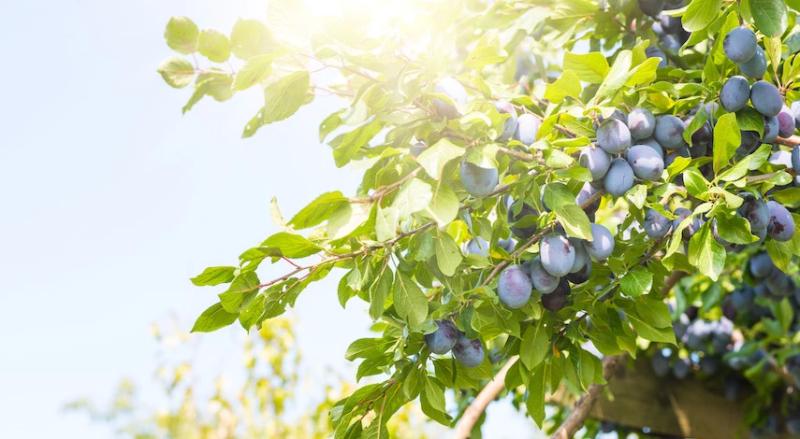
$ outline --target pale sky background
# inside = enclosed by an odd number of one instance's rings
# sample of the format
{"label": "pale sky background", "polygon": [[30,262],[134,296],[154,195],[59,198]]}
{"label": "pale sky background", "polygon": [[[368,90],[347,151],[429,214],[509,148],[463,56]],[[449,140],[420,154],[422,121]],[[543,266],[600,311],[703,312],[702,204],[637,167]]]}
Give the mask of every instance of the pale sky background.
{"label": "pale sky background", "polygon": [[[245,93],[224,104],[204,100],[184,117],[179,111],[191,92],[169,89],[154,70],[171,53],[162,40],[164,25],[171,15],[188,15],[201,26],[229,30],[237,17],[261,17],[261,1],[153,0],[125,2],[61,0],[57,1],[5,2],[0,19],[0,51],[3,55],[0,142],[0,272],[5,283],[0,293],[0,438],[106,438],[111,432],[79,415],[61,413],[64,402],[83,396],[105,402],[121,378],[130,377],[155,395],[153,378],[156,345],[148,333],[149,324],[175,316],[187,329],[220,289],[192,287],[188,279],[209,265],[233,265],[239,253],[276,231],[269,214],[269,200],[275,195],[288,217],[321,192],[337,189],[352,193],[359,180],[359,170],[335,168],[329,149],[317,141],[318,121],[338,106],[334,100],[319,99],[289,120],[262,129],[254,139],[242,140],[239,135],[246,121],[257,111],[261,98],[258,92]],[[297,336],[304,356],[303,374],[320,377],[329,367],[350,377],[352,365],[342,357],[349,341],[366,334],[370,320],[356,298],[344,312],[336,301],[336,277],[311,286],[299,299]],[[195,360],[210,376],[240,369],[241,328],[201,336]],[[484,433],[491,438],[532,436],[531,423],[513,412],[507,403],[492,408]]]}

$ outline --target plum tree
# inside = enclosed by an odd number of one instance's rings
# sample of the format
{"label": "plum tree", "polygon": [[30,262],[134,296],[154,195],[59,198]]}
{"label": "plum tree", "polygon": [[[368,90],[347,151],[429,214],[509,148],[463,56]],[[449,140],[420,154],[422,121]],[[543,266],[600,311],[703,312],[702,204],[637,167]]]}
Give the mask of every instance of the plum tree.
{"label": "plum tree", "polygon": [[768,117],[776,116],[780,111],[783,106],[783,100],[777,88],[772,84],[762,80],[752,84],[750,97],[753,107],[761,114]]}
{"label": "plum tree", "polygon": [[750,85],[746,78],[739,76],[732,76],[726,80],[720,92],[720,103],[728,112],[735,112],[744,108],[747,104],[750,98]]}
{"label": "plum tree", "polygon": [[609,154],[621,153],[626,149],[631,146],[631,134],[627,126],[620,120],[616,118],[609,118],[601,123],[597,130],[597,145]]}
{"label": "plum tree", "polygon": [[603,261],[611,255],[615,246],[615,241],[609,230],[605,226],[598,224],[591,224],[592,241],[590,241],[585,243],[586,251],[593,260],[598,261]]}
{"label": "plum tree", "polygon": [[606,191],[611,194],[617,196],[623,195],[626,192],[633,186],[634,178],[634,174],[633,170],[627,161],[621,158],[617,158],[612,161],[609,169],[604,179],[603,184]]}
{"label": "plum tree", "polygon": [[460,170],[461,182],[466,190],[472,195],[476,197],[484,197],[488,195],[495,189],[499,182],[499,174],[497,168],[485,168],[469,162],[465,160],[461,164]]}
{"label": "plum tree", "polygon": [[503,304],[510,308],[515,309],[523,307],[530,299],[533,287],[530,278],[523,268],[517,265],[510,265],[500,275],[498,281],[498,296]]}
{"label": "plum tree", "polygon": [[[587,438],[597,432],[594,421],[584,422],[592,401],[608,394],[593,391],[573,411],[550,402],[549,394],[581,393],[617,379],[612,369],[626,367],[625,356],[656,363],[691,382],[716,381],[708,390],[720,393],[723,380],[746,383],[739,405],[749,407],[741,422],[752,429],[786,416],[775,408],[799,404],[792,373],[800,374],[800,358],[790,361],[800,328],[799,247],[795,238],[800,161],[800,87],[796,5],[780,1],[660,1],[470,2],[467,8],[438,0],[402,2],[417,23],[437,23],[437,28],[376,25],[376,35],[361,26],[318,24],[312,14],[302,14],[304,38],[275,31],[273,21],[248,20],[212,47],[193,35],[201,29],[186,18],[176,19],[164,35],[176,54],[157,68],[170,87],[193,89],[183,110],[254,90],[261,105],[242,133],[249,139],[329,95],[339,108],[318,122],[319,139],[330,146],[334,165],[363,173],[350,194],[332,187],[286,219],[273,204],[279,231],[247,248],[233,264],[210,267],[191,281],[219,290],[194,325],[200,333],[237,323],[247,330],[270,328],[270,321],[302,301],[297,298],[327,276],[339,279],[336,296],[342,306],[361,300],[374,337],[354,341],[346,355],[370,381],[329,409],[335,437],[388,437],[385,424],[401,406],[419,403],[426,417],[455,429],[455,438],[479,437],[485,401],[504,398],[549,430],[548,417],[567,420],[556,437],[570,437],[585,423]],[[287,270],[275,279],[262,279],[269,263]],[[697,436],[684,430],[654,434]],[[764,257],[774,269],[753,266]],[[710,418],[704,425],[731,424]],[[220,63],[228,45],[233,56]],[[343,8],[340,24],[351,24]],[[269,45],[255,36],[271,34]],[[729,437],[729,432],[699,436]]]}
{"label": "plum tree", "polygon": [[649,110],[642,108],[635,108],[627,115],[627,125],[633,140],[641,140],[649,138],[653,135],[655,128],[655,117]]}
{"label": "plum tree", "polygon": [[540,257],[542,266],[551,276],[560,277],[567,275],[571,270],[574,264],[577,253],[567,238],[560,234],[550,234],[542,239],[540,246]]}
{"label": "plum tree", "polygon": [[536,258],[531,261],[529,268],[530,268],[530,277],[534,288],[539,292],[543,294],[548,294],[554,291],[559,284],[560,278],[552,275],[545,270],[540,262],[539,258]]}
{"label": "plum tree", "polygon": [[602,179],[608,171],[611,163],[611,158],[604,150],[595,146],[587,146],[582,149],[579,156],[579,163],[590,171],[593,180],[597,181]]}
{"label": "plum tree", "polygon": [[724,52],[729,59],[735,63],[744,63],[752,59],[755,54],[757,46],[757,41],[755,33],[746,27],[741,26],[733,29],[726,34],[723,41]]}
{"label": "plum tree", "polygon": [[454,358],[465,367],[470,368],[480,365],[484,360],[485,355],[483,346],[480,340],[476,339],[470,339],[462,334],[459,337],[456,343],[452,349]]}
{"label": "plum tree", "polygon": [[641,179],[651,181],[659,180],[664,169],[664,161],[657,151],[650,147],[645,145],[636,145],[628,149],[626,158],[636,176]]}
{"label": "plum tree", "polygon": [[453,323],[448,320],[439,320],[435,322],[436,330],[430,333],[425,335],[425,341],[429,350],[433,353],[441,355],[446,354],[454,347],[458,339],[462,336]]}
{"label": "plum tree", "polygon": [[682,136],[685,129],[685,125],[683,121],[674,115],[664,115],[658,117],[656,120],[656,125],[654,133],[654,137],[659,144],[665,148],[674,150],[686,145]]}

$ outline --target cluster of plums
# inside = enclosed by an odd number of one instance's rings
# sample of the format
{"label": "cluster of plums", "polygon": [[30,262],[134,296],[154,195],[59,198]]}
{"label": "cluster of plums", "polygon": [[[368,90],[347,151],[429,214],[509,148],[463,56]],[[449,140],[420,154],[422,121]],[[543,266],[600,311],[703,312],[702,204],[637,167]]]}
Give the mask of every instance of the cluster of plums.
{"label": "cluster of plums", "polygon": [[655,21],[652,26],[653,32],[658,36],[660,48],[656,46],[651,46],[646,49],[646,54],[650,57],[657,57],[662,59],[660,66],[663,67],[667,65],[667,57],[665,51],[673,56],[677,56],[679,50],[689,39],[690,33],[685,30],[682,25],[682,21],[680,17],[674,17],[664,13],[661,11],[680,8],[685,5],[685,1],[676,1],[666,2],[663,0],[638,0],[640,10],[645,14],[651,16]]}
{"label": "cluster of plums", "polygon": [[[675,150],[685,146],[682,136],[685,127],[684,122],[672,115],[654,116],[649,110],[642,108],[635,108],[627,115],[619,111],[601,122],[596,130],[596,144],[582,148],[578,159],[580,164],[589,170],[593,180],[590,184],[596,189],[600,188],[615,196],[621,196],[633,186],[635,179],[655,181],[660,179],[665,166],[665,154],[664,149]],[[590,192],[593,188],[585,187],[583,191]]]}
{"label": "cluster of plums", "polygon": [[436,320],[437,329],[433,332],[425,335],[425,342],[431,352],[436,354],[443,355],[451,351],[456,360],[466,367],[475,367],[482,363],[485,355],[481,341],[477,339],[470,339],[462,332],[449,320]]}
{"label": "cluster of plums", "polygon": [[741,72],[749,77],[757,79],[761,79],[766,71],[766,58],[764,50],[757,43],[757,38],[754,32],[750,29],[744,26],[740,26],[731,30],[725,37],[723,41],[723,48],[727,58],[736,64]]}

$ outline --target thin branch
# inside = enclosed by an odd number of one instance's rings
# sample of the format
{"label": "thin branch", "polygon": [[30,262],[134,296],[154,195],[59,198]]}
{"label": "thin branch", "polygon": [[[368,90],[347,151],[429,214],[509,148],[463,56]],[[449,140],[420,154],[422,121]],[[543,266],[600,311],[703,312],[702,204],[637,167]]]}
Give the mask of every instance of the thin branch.
{"label": "thin branch", "polygon": [[[551,439],[565,439],[572,438],[577,431],[582,427],[586,419],[589,415],[594,404],[605,386],[601,384],[592,384],[587,391],[576,403],[571,413],[551,437]],[[624,365],[627,356],[623,355],[607,357],[603,359],[603,375],[606,380],[611,379],[618,369]]]}
{"label": "thin branch", "polygon": [[782,137],[778,137],[776,140],[776,144],[777,143],[788,146],[795,146],[800,145],[800,136],[794,135],[786,138]]}
{"label": "thin branch", "polygon": [[419,172],[421,168],[417,168],[400,179],[390,184],[379,188],[369,195],[362,198],[356,198],[348,200],[352,203],[361,204],[369,204],[373,202],[381,200],[386,195],[399,187],[406,182],[414,178]]}
{"label": "thin branch", "polygon": [[509,369],[515,364],[519,357],[513,355],[498,372],[495,376],[480,392],[467,408],[455,428],[454,435],[454,439],[465,439],[469,437],[475,425],[488,406],[504,388],[505,384],[505,377]]}

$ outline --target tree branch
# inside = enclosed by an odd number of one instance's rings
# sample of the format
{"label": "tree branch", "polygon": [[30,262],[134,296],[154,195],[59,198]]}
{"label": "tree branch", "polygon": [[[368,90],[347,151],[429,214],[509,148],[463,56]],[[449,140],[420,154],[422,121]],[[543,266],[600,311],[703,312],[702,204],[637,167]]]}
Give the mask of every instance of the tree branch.
{"label": "tree branch", "polygon": [[788,146],[795,146],[800,145],[800,136],[794,135],[786,138],[782,137],[778,137],[775,142],[781,144]]}
{"label": "tree branch", "polygon": [[505,364],[494,377],[480,392],[464,412],[455,429],[454,436],[455,439],[468,439],[475,425],[488,406],[504,388],[505,384],[505,377],[509,369],[515,364],[519,357],[514,355]]}
{"label": "tree branch", "polygon": [[[604,385],[598,384],[592,384],[584,395],[576,402],[575,406],[570,414],[567,418],[551,437],[551,439],[567,439],[572,437],[583,425],[587,417],[588,417],[595,402],[602,392]],[[611,379],[618,369],[624,365],[626,358],[624,355],[614,356],[603,358],[603,375],[606,380]]]}

